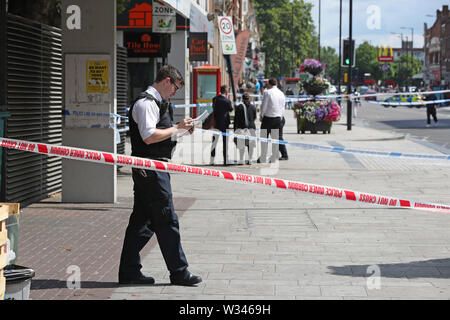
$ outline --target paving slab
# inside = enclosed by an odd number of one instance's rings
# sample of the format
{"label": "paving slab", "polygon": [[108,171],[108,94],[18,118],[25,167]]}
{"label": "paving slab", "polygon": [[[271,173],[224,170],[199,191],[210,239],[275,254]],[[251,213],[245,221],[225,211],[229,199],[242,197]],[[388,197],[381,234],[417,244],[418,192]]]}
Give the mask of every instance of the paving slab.
{"label": "paving slab", "polygon": [[[180,217],[181,237],[191,271],[203,277],[203,283],[193,287],[172,286],[156,238],[142,252],[143,272],[156,278],[155,286],[117,286],[117,270],[123,237],[132,206],[132,183],[130,170],[122,167],[118,172],[118,202],[114,204],[66,204],[57,197],[36,203],[22,209],[18,262],[36,270],[30,295],[32,299],[193,300],[226,300],[387,299],[450,299],[450,216],[407,209],[395,209],[326,198],[311,194],[279,190],[187,174],[172,174],[172,183],[176,210]],[[238,165],[222,167],[220,151],[214,167],[209,164],[209,149],[211,137],[196,131],[192,137],[184,137],[178,144],[191,158],[175,155],[174,162],[217,169],[286,179],[429,202],[450,204],[448,189],[449,165],[444,161],[423,161],[364,156],[304,149],[288,145],[289,160],[271,164]],[[359,149],[430,154],[441,154],[437,150],[393,132],[374,130],[356,123],[350,131],[346,130],[344,113],[340,122],[333,124],[331,134],[297,134],[295,119],[288,112],[284,138],[288,141]],[[81,288],[69,289],[67,268],[72,265],[79,266],[81,273]],[[230,141],[230,155],[237,153]],[[373,284],[379,285],[379,289],[373,289]]]}

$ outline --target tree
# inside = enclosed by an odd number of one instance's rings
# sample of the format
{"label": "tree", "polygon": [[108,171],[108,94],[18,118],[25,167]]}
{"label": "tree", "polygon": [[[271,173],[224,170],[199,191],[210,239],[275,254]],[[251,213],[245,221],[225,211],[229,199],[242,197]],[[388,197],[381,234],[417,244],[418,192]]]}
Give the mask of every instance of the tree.
{"label": "tree", "polygon": [[117,5],[116,9],[118,14],[122,13],[127,7],[127,6],[130,1],[131,0],[116,0],[116,7]]}
{"label": "tree", "polygon": [[394,71],[395,77],[400,85],[412,84],[412,76],[420,72],[422,67],[422,63],[417,59],[408,54],[402,54],[398,60],[391,65]]}
{"label": "tree", "polygon": [[295,61],[299,58],[301,62],[306,58],[310,58],[316,56],[315,50],[317,42],[311,13],[312,3],[307,3],[303,0],[275,0],[273,1],[261,0],[253,2],[257,17],[258,23],[261,33],[262,51],[265,52],[265,62],[266,66],[265,73],[266,77],[290,76],[293,72],[296,66]]}
{"label": "tree", "polygon": [[57,27],[61,27],[61,0],[8,0],[8,12],[12,14],[16,15],[45,24]]}
{"label": "tree", "polygon": [[325,64],[326,64],[326,66],[325,75],[329,77],[335,82],[337,82],[338,78],[339,58],[339,57],[334,48],[327,46],[329,47],[321,47],[321,62]]}
{"label": "tree", "polygon": [[359,69],[361,73],[370,73],[372,79],[376,80],[380,80],[382,78],[381,67],[381,63],[378,62],[378,48],[371,45],[368,41],[365,41],[357,47],[355,54],[355,69]]}

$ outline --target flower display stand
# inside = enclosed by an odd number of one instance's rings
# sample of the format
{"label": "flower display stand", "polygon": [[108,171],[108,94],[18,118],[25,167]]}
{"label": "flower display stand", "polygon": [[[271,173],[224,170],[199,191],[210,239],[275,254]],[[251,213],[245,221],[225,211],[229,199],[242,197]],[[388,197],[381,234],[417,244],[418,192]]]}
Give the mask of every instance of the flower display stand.
{"label": "flower display stand", "polygon": [[318,76],[324,71],[326,66],[318,60],[312,59],[305,59],[300,68],[302,72],[307,72],[313,76],[308,79],[305,79],[298,83],[300,90],[304,90],[311,98],[302,100],[294,104],[293,108],[295,115],[297,118],[297,134],[302,133],[303,135],[306,131],[310,131],[313,135],[320,131],[330,134],[331,130],[332,122],[339,120],[340,114],[340,106],[334,101],[317,97],[319,95],[323,93],[329,88],[330,84],[325,78]]}
{"label": "flower display stand", "polygon": [[297,117],[297,133],[302,133],[303,135],[306,131],[310,131],[313,134],[317,134],[315,133],[322,131],[324,135],[325,134],[328,133],[329,135],[331,131],[332,121],[324,121],[322,120],[315,123],[313,123],[309,121],[304,118]]}

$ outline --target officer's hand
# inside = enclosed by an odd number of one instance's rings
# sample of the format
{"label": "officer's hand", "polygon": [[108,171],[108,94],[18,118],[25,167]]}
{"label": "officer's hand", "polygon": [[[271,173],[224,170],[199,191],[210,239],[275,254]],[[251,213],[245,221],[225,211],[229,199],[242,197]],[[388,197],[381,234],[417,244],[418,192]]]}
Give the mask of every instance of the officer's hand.
{"label": "officer's hand", "polygon": [[177,129],[181,129],[190,130],[194,128],[193,121],[193,119],[189,117],[188,117],[184,119],[177,124]]}

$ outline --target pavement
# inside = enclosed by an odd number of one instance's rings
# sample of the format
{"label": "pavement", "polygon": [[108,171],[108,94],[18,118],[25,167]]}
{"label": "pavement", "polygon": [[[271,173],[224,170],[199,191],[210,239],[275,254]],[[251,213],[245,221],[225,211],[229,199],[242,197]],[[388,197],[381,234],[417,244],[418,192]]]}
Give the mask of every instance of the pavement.
{"label": "pavement", "polygon": [[[270,188],[181,173],[171,174],[175,206],[180,219],[182,242],[192,273],[202,276],[203,282],[193,287],[172,286],[155,237],[142,251],[143,272],[154,277],[157,284],[150,286],[118,286],[117,281],[118,264],[124,234],[132,207],[132,181],[130,168],[119,168],[117,183],[117,203],[105,204],[81,203],[62,203],[59,195],[22,208],[20,216],[18,264],[34,269],[36,274],[32,281],[30,298],[34,300],[212,300],[216,300],[391,299],[450,299],[450,215],[405,209],[387,208],[301,193]],[[260,175],[428,202],[450,204],[448,185],[450,170],[448,161],[413,160],[375,157],[304,149],[287,145],[290,160],[269,164],[235,165],[222,167],[220,138],[215,166],[209,164],[210,135],[196,131],[192,136],[182,137],[173,161],[211,168]],[[330,134],[297,134],[293,111],[287,110],[284,140],[289,141],[372,150],[430,154],[442,154],[433,147],[394,132],[369,129],[361,119],[356,119],[351,131],[347,130],[345,112],[340,121],[333,124]],[[234,143],[230,142],[230,156],[235,153]]]}

